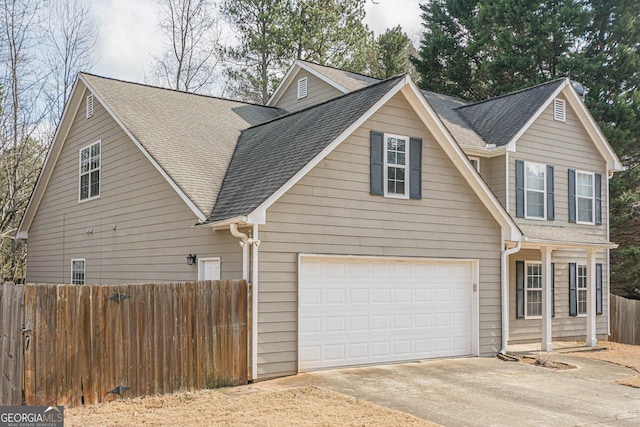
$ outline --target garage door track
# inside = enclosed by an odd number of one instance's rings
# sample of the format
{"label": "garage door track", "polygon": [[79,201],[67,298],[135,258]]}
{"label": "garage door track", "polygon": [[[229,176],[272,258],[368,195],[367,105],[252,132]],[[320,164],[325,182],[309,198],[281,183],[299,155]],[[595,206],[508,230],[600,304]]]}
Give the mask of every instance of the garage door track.
{"label": "garage door track", "polygon": [[316,386],[365,400],[447,426],[569,426],[590,425],[613,426],[640,426],[640,390],[617,384],[615,380],[631,377],[636,373],[627,368],[605,362],[585,359],[567,355],[554,355],[554,359],[578,367],[571,370],[556,370],[515,362],[505,362],[495,358],[473,358],[432,360],[403,364],[333,370],[310,373],[269,381],[275,387]]}

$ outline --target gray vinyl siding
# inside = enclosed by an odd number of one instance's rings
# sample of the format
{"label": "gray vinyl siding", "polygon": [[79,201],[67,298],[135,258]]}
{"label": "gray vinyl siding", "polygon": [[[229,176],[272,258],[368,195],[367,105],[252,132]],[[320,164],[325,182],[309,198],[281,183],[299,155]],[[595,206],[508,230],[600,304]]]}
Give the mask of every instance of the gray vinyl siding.
{"label": "gray vinyl siding", "polygon": [[[398,94],[359,128],[333,152],[303,178],[267,211],[267,223],[260,226],[260,245],[258,376],[264,378],[297,373],[297,275],[298,253],[478,259],[480,270],[480,328],[479,339],[481,355],[494,355],[500,348],[500,228],[402,96]],[[369,162],[370,154],[370,130],[423,138],[423,198],[419,200],[396,199],[370,195]]]}
{"label": "gray vinyl siding", "polygon": [[[301,69],[293,79],[292,82],[286,89],[282,96],[274,106],[289,111],[297,111],[313,105],[318,104],[337,97],[343,95],[343,93],[328,83],[311,74],[305,70]],[[297,99],[297,88],[298,80],[307,76],[307,96],[301,99]]]}
{"label": "gray vinyl siding", "polygon": [[[222,279],[240,278],[242,260],[240,247],[228,231],[213,232],[209,229],[192,229],[197,220],[194,214],[96,99],[94,103],[94,117],[85,119],[84,102],[80,106],[29,232],[27,247],[27,281],[33,283],[70,283],[70,259],[75,258],[86,258],[86,283],[162,282],[196,280],[199,268],[187,265],[186,255],[196,253],[198,258],[221,257]],[[102,141],[101,189],[99,198],[78,203],[79,149],[98,140]]]}
{"label": "gray vinyl siding", "polygon": [[[572,230],[582,239],[600,241],[608,239],[608,204],[606,163],[568,102],[566,102],[566,122],[555,121],[553,117],[553,102],[516,142],[516,152],[509,154],[508,159],[510,196],[509,201],[509,211],[516,221],[523,224],[542,225]],[[530,220],[515,217],[516,204],[515,189],[515,159],[554,166],[555,220],[551,221]],[[602,225],[585,225],[568,222],[568,169],[573,169],[602,174]],[[568,262],[586,264],[586,255],[584,250],[556,250],[552,252],[552,260],[555,264],[556,316],[553,320],[553,338],[576,338],[583,339],[586,335],[586,318],[568,316]],[[529,320],[515,319],[515,260],[540,260],[540,250],[524,250],[512,256],[510,262],[510,342],[541,340],[540,320]],[[597,317],[597,334],[607,334],[609,276],[607,258],[609,253],[603,250],[597,253],[597,262],[603,264],[603,314]]]}
{"label": "gray vinyl siding", "polygon": [[[552,261],[555,265],[555,316],[552,320],[552,339],[557,340],[567,339],[585,340],[588,320],[585,316],[569,316],[569,269],[568,264],[572,262],[579,264],[586,265],[586,255],[584,250],[557,250],[552,252]],[[542,338],[541,333],[542,319],[516,319],[516,284],[515,261],[541,261],[541,255],[539,250],[526,249],[512,255],[509,262],[509,295],[510,331],[509,344],[521,342],[540,342]],[[598,315],[596,319],[596,331],[599,336],[606,336],[608,329],[607,313],[609,305],[609,293],[608,283],[604,279],[609,276],[606,251],[599,251],[596,255],[596,262],[603,265],[603,315]]]}
{"label": "gray vinyl siding", "polygon": [[481,158],[481,174],[502,205],[506,206],[506,172],[505,155],[488,158]]}
{"label": "gray vinyl siding", "polygon": [[[568,102],[566,102],[566,122],[557,121],[553,119],[553,102],[545,110],[516,143],[516,152],[509,155],[509,185],[510,189],[509,206],[509,211],[516,221],[523,224],[561,226],[573,229],[582,236],[591,236],[599,240],[606,238],[608,221],[608,198],[606,193],[607,183],[606,163]],[[515,159],[544,164],[554,165],[555,221],[527,220],[523,218],[515,218],[516,207],[515,186]],[[585,225],[569,223],[568,182],[568,169],[574,169],[589,172],[602,174],[602,225]]]}

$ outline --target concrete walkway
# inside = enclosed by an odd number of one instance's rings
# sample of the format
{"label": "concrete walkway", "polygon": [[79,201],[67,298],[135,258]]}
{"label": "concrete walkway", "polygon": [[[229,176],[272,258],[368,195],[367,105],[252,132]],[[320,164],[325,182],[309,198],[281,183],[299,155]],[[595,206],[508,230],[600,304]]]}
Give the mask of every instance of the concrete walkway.
{"label": "concrete walkway", "polygon": [[613,364],[554,353],[550,359],[575,365],[578,369],[566,370],[554,370],[516,362],[507,362],[492,358],[443,359],[403,364],[333,370],[304,374],[258,383],[261,387],[275,389],[304,386],[315,386],[362,399],[447,426],[577,426],[581,425],[614,426],[640,426],[640,390],[616,384],[615,380],[636,375],[632,370]]}

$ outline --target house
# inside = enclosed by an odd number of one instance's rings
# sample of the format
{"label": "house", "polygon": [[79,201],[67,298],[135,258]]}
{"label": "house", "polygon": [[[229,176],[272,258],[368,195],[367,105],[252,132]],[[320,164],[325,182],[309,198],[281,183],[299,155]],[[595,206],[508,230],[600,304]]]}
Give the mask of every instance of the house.
{"label": "house", "polygon": [[253,283],[253,379],[263,379],[323,368],[456,356],[491,356],[518,342],[540,342],[542,350],[552,349],[552,339],[580,339],[592,346],[608,335],[609,248],[608,179],[622,166],[569,80],[561,79],[483,102],[469,104],[460,99],[420,90],[407,75],[380,80],[297,60],[266,107],[180,92],[80,73],[18,233],[27,243],[27,280],[31,282],[110,283],[245,278]]}

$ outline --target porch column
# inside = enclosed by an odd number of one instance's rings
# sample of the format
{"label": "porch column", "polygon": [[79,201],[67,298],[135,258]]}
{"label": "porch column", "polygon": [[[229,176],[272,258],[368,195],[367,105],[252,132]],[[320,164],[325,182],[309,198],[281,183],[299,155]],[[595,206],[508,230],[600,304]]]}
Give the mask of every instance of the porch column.
{"label": "porch column", "polygon": [[586,250],[587,260],[587,329],[586,346],[591,347],[595,347],[597,344],[596,331],[596,253],[595,249],[591,248]]}
{"label": "porch column", "polygon": [[553,351],[552,338],[552,291],[551,293],[552,279],[551,254],[552,250],[548,245],[541,248],[542,277],[543,281],[542,288],[542,336],[541,351]]}

